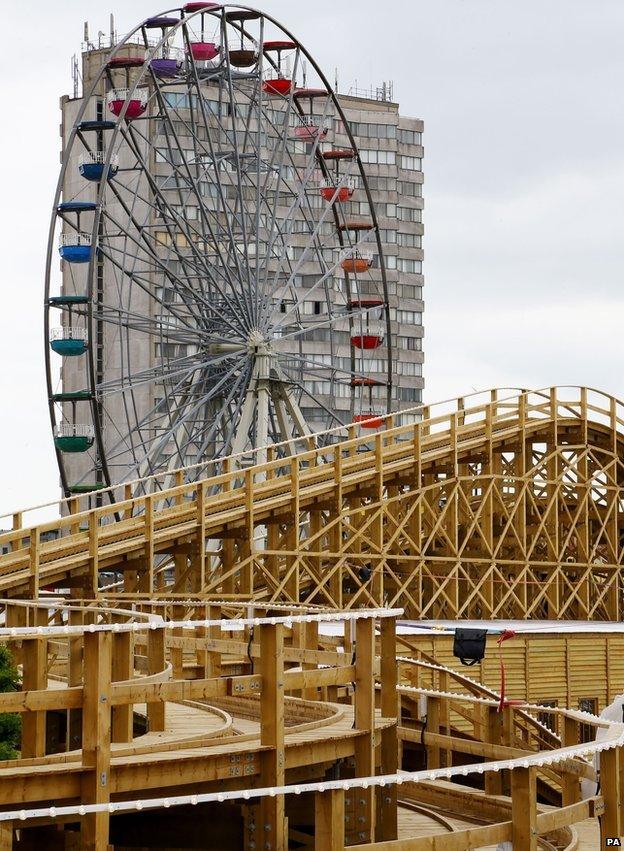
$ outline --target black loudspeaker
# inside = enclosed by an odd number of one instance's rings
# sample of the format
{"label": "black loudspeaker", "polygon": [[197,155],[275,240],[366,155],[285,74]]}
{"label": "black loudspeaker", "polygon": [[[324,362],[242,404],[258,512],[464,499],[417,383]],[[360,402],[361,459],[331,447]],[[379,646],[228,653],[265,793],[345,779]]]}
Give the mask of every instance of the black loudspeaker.
{"label": "black loudspeaker", "polygon": [[453,650],[454,656],[460,659],[461,663],[466,666],[472,666],[482,661],[485,655],[487,630],[457,629],[455,631]]}

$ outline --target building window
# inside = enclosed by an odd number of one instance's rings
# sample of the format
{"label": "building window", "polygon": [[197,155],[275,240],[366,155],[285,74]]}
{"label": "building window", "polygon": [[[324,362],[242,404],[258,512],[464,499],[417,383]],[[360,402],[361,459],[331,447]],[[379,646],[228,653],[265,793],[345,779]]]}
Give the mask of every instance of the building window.
{"label": "building window", "polygon": [[394,255],[385,255],[384,258],[385,264],[385,268],[388,270],[393,271],[397,269],[397,257]]}
{"label": "building window", "polygon": [[400,348],[412,351],[422,351],[422,339],[419,337],[409,337],[399,336],[396,338],[399,349]]}
{"label": "building window", "polygon": [[403,144],[418,145],[422,145],[422,133],[418,131],[403,129],[398,129],[398,140]]}
{"label": "building window", "polygon": [[407,197],[422,197],[422,184],[409,181],[398,181],[398,194]]}
{"label": "building window", "polygon": [[370,176],[368,179],[369,188],[373,191],[387,192],[391,191],[392,192],[397,191],[397,183],[396,178],[392,177],[378,176]]}
{"label": "building window", "polygon": [[421,248],[422,246],[422,236],[417,234],[399,232],[398,237],[398,243],[400,247]]}
{"label": "building window", "polygon": [[412,285],[404,284],[400,286],[399,293],[400,297],[405,300],[422,300],[422,287]]}
{"label": "building window", "polygon": [[396,310],[396,321],[402,324],[422,325],[422,315],[420,312],[408,310],[400,310]]}
{"label": "building window", "polygon": [[417,157],[401,156],[400,159],[400,167],[405,170],[414,171],[422,171],[422,159]]}
{"label": "building window", "polygon": [[413,223],[422,223],[422,210],[414,208],[397,206],[397,218],[401,221]]}
{"label": "building window", "polygon": [[[579,743],[585,743],[594,741],[596,729],[593,725],[589,724],[579,723]],[[598,714],[598,702],[596,698],[581,698],[579,701],[579,710],[596,715]]]}
{"label": "building window", "polygon": [[[397,135],[397,130],[396,125],[392,124],[367,123],[361,122],[350,122],[349,127],[353,135],[359,137],[387,139],[396,139]],[[346,133],[342,120],[336,120],[335,125],[335,132],[340,133]]]}
{"label": "building window", "polygon": [[398,271],[408,274],[422,274],[422,261],[402,258],[398,258]]}
{"label": "building window", "polygon": [[420,403],[422,400],[422,391],[414,388],[407,388],[399,387],[397,393],[398,401],[412,403]]}
{"label": "building window", "polygon": [[370,150],[363,149],[359,151],[361,161],[366,164],[379,165],[396,165],[396,153],[392,151]]}

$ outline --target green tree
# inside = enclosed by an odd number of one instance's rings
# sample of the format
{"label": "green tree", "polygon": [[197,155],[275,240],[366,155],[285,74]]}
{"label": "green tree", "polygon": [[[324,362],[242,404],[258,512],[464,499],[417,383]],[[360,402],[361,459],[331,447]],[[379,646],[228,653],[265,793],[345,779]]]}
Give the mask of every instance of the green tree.
{"label": "green tree", "polygon": [[[20,714],[0,713],[0,760],[14,759],[18,756],[21,740],[21,718]],[[0,693],[14,692],[20,689],[20,679],[17,669],[14,664],[11,652],[6,645],[0,645]]]}

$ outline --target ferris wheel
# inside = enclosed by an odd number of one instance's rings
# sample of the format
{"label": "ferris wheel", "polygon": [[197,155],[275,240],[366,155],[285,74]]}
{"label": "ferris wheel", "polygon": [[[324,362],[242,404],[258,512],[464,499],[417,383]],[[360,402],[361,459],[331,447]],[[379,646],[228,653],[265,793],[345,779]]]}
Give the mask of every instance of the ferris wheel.
{"label": "ferris wheel", "polygon": [[372,198],[354,140],[339,102],[313,58],[287,30],[266,14],[244,7],[197,2],[146,20],[110,50],[87,54],[91,84],[84,96],[64,104],[64,152],[51,223],[46,277],[45,322],[49,406],[63,488],[70,496],[234,453],[244,455],[273,443],[355,422],[375,429],[391,405],[393,352],[383,251]]}

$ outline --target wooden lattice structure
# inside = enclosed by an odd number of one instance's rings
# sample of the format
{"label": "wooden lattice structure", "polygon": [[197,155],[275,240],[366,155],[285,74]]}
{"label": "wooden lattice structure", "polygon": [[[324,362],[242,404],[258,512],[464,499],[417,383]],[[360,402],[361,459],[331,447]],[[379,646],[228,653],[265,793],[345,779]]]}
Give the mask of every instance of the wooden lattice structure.
{"label": "wooden lattice structure", "polygon": [[507,394],[497,392],[415,412],[419,420],[398,426],[390,416],[384,429],[374,434],[351,427],[346,439],[318,447],[312,437],[271,451],[269,462],[241,471],[235,458],[211,463],[200,480],[186,483],[188,470],[128,485],[113,493],[116,503],[85,510],[87,498],[66,503],[64,519],[30,527],[22,513],[14,514],[14,530],[0,536],[0,546],[10,551],[0,558],[0,593],[36,597],[43,587],[74,587],[76,596],[95,598],[100,592],[100,571],[117,572],[119,596],[201,594],[207,597],[292,602],[346,609],[363,606],[402,605],[409,616],[425,618],[502,618],[621,619],[624,605],[621,571],[624,518],[622,501],[624,406],[612,397],[582,388],[554,388],[548,391]]}

